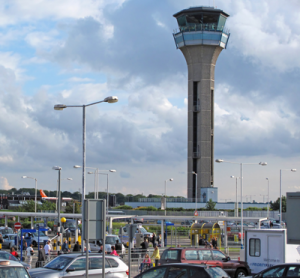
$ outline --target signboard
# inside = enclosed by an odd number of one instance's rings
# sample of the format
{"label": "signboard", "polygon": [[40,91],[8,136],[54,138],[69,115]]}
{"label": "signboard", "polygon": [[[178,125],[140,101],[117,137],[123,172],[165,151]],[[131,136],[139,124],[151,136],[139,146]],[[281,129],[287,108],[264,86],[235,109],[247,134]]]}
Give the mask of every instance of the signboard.
{"label": "signboard", "polygon": [[16,222],[14,225],[14,228],[17,230],[21,228],[21,223],[20,222]]}
{"label": "signboard", "polygon": [[198,211],[195,211],[194,214],[194,216],[198,216]]}
{"label": "signboard", "polygon": [[106,205],[105,200],[91,199],[86,199],[84,204],[84,208],[85,222],[83,234],[83,239],[87,239],[94,240],[104,239],[105,234],[106,218]]}
{"label": "signboard", "polygon": [[288,229],[287,230],[287,243],[290,244],[300,244],[300,236],[299,229],[300,227],[299,222],[294,219],[299,219],[300,215],[300,192],[287,192],[286,195],[286,211],[285,218]]}

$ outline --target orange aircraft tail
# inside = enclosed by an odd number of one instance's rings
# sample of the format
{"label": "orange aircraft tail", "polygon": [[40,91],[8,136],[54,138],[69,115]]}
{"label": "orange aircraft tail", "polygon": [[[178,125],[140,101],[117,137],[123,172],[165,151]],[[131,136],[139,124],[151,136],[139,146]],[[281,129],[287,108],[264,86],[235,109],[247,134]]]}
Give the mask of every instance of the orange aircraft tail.
{"label": "orange aircraft tail", "polygon": [[40,190],[40,193],[41,197],[44,197],[42,198],[47,197],[43,190]]}

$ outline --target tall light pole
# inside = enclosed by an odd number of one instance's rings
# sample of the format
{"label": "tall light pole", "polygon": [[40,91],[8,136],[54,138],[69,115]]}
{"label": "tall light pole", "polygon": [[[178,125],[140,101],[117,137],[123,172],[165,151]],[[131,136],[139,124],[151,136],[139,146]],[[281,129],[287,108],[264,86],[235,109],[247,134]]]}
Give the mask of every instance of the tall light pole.
{"label": "tall light pole", "polygon": [[24,176],[21,177],[24,179],[26,178],[33,179],[35,180],[35,214],[37,211],[37,179],[32,177]]}
{"label": "tall light pole", "polygon": [[[100,173],[100,171],[106,171],[111,172],[113,173],[117,171],[113,169],[110,170],[98,170],[99,172],[97,174],[107,175],[107,213],[108,215],[109,201],[109,173]],[[93,172],[88,172],[88,174],[93,174]],[[97,191],[97,197],[98,195],[98,189]]]}
{"label": "tall light pole", "polygon": [[53,170],[57,170],[58,172],[58,200],[57,198],[58,204],[57,208],[58,216],[58,224],[60,234],[62,232],[61,225],[60,213],[61,207],[61,193],[60,188],[61,176],[61,172],[62,168],[58,166],[56,166],[52,167]]}
{"label": "tall light pole", "polygon": [[195,180],[196,183],[195,184],[195,217],[197,213],[198,215],[197,210],[197,174],[194,170],[193,173],[192,171],[193,175],[195,175],[196,182]]}
{"label": "tall light pole", "polygon": [[[57,197],[56,202],[56,213],[58,209],[58,194],[59,186],[59,182],[57,179],[57,190],[56,199]],[[63,180],[68,180],[72,181],[74,179],[70,178],[66,178],[64,179],[60,179]]]}
{"label": "tall light pole", "polygon": [[238,192],[237,179],[240,177],[230,176],[230,178],[235,178],[236,180],[236,209],[235,216],[238,217]]}
{"label": "tall light pole", "polygon": [[216,159],[215,161],[218,163],[222,163],[222,162],[235,164],[239,164],[240,166],[240,178],[241,196],[241,249],[244,249],[243,242],[243,198],[242,200],[243,192],[243,165],[257,165],[257,164],[262,166],[266,166],[267,164],[267,162],[251,163],[241,163],[235,162],[225,161],[222,159]]}
{"label": "tall light pole", "polygon": [[294,169],[280,169],[280,224],[281,226],[282,216],[282,171],[288,171],[295,172],[298,170]]}
{"label": "tall light pole", "polygon": [[[70,105],[58,104],[54,106],[55,111],[56,110],[62,110],[68,107],[82,107],[83,111],[83,139],[82,146],[83,154],[82,161],[83,159],[82,168],[82,231],[84,234],[85,222],[84,208],[85,190],[85,179],[86,149],[86,117],[85,115],[86,107],[94,105],[100,103],[105,102],[110,103],[114,103],[118,101],[118,97],[114,96],[109,96],[111,97],[106,97],[104,100],[92,103],[85,105]],[[82,240],[81,244],[82,250],[81,248],[83,254],[84,251],[84,241]]]}
{"label": "tall light pole", "polygon": [[[166,195],[167,185],[167,181],[169,180],[165,180],[165,215],[166,217],[167,205],[167,199]],[[169,181],[173,181],[173,178],[170,178]]]}
{"label": "tall light pole", "polygon": [[266,178],[266,179],[268,183],[268,196],[267,194],[268,198],[267,203],[268,201],[267,210],[267,217],[269,220],[269,208],[270,204],[269,189],[269,178]]}

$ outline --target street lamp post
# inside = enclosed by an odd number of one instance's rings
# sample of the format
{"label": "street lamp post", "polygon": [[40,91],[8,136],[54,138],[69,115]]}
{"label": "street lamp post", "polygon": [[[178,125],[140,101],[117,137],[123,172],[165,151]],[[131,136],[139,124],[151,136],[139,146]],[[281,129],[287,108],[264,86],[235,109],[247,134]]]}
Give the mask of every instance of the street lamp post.
{"label": "street lamp post", "polygon": [[268,196],[267,194],[268,198],[267,203],[268,201],[267,210],[267,217],[269,220],[269,207],[270,203],[269,205],[270,200],[269,193],[269,178],[266,178],[266,179],[268,182]]}
{"label": "street lamp post", "polygon": [[[109,170],[98,170],[97,168],[98,172],[98,174],[107,175],[107,213],[108,215],[109,199],[109,173],[99,173],[99,172],[104,171],[112,172],[113,173],[117,171],[113,169]],[[93,172],[88,172],[88,174],[93,174]],[[98,195],[98,187],[97,189],[97,197]]]}
{"label": "street lamp post", "polygon": [[58,216],[58,224],[60,234],[62,232],[61,225],[60,213],[61,207],[61,195],[60,188],[61,176],[61,172],[62,168],[58,166],[56,166],[52,167],[53,170],[57,170],[58,172],[58,200],[57,198],[58,204],[57,208]]}
{"label": "street lamp post", "polygon": [[[56,202],[56,213],[58,209],[58,194],[59,186],[59,182],[57,179],[57,190],[56,199],[57,197]],[[60,179],[63,180],[68,180],[72,181],[74,179],[70,178],[66,178],[64,179]]]}
{"label": "street lamp post", "polygon": [[236,209],[235,216],[238,217],[238,190],[237,181],[238,177],[232,176],[229,177],[231,178],[235,178],[236,180]]}
{"label": "street lamp post", "polygon": [[280,169],[280,224],[281,226],[282,216],[282,171],[288,171],[295,172],[298,170],[294,169]]}
{"label": "street lamp post", "polygon": [[[83,110],[83,136],[82,149],[83,153],[82,162],[83,160],[82,167],[82,217],[82,234],[84,233],[85,223],[84,207],[85,191],[85,179],[86,149],[86,119],[85,115],[86,107],[94,105],[100,103],[105,102],[110,103],[114,103],[118,101],[118,97],[114,96],[109,96],[111,97],[106,97],[104,100],[92,103],[85,105],[70,105],[58,104],[54,106],[55,111],[56,110],[62,110],[68,107],[81,107]],[[84,251],[84,241],[82,240],[81,244],[82,250],[81,248],[83,254]]]}
{"label": "street lamp post", "polygon": [[24,176],[21,177],[24,179],[26,178],[33,179],[35,180],[35,214],[37,211],[37,179],[32,177]]}
{"label": "street lamp post", "polygon": [[218,163],[223,163],[221,162],[236,164],[240,164],[240,178],[241,196],[241,249],[244,249],[243,242],[243,201],[242,197],[243,195],[243,164],[250,165],[255,165],[257,164],[262,166],[266,166],[267,164],[266,162],[252,163],[241,163],[235,162],[225,161],[222,159],[216,159],[215,161]]}
{"label": "street lamp post", "polygon": [[194,170],[193,172],[192,172],[194,176],[195,174],[195,216],[197,213],[197,174]]}
{"label": "street lamp post", "polygon": [[[167,181],[169,180],[165,180],[165,216],[166,216],[167,202],[166,192],[167,188]],[[169,181],[173,181],[173,178],[170,178]]]}

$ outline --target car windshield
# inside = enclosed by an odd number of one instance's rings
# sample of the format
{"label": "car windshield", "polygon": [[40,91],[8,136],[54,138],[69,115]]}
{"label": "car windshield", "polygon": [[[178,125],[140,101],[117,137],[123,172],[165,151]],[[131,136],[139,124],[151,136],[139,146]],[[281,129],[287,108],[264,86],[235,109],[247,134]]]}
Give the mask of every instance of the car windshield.
{"label": "car windshield", "polygon": [[9,253],[7,252],[0,252],[0,259],[8,260],[17,261],[18,261],[18,259]]}
{"label": "car windshield", "polygon": [[30,277],[27,272],[24,268],[25,267],[15,267],[9,266],[11,267],[1,267],[0,270],[0,277],[14,277],[18,278],[20,277],[24,278],[28,278]]}
{"label": "car windshield", "polygon": [[148,233],[146,229],[143,227],[139,227],[141,228],[137,228],[142,232],[140,233]]}
{"label": "car windshield", "polygon": [[60,257],[57,257],[50,262],[44,266],[44,268],[56,270],[61,270],[65,268],[73,259],[73,258],[62,256],[58,256]]}
{"label": "car windshield", "polygon": [[2,235],[7,234],[13,234],[13,230],[11,228],[7,227],[8,228],[2,229],[1,228],[0,232]]}
{"label": "car windshield", "polygon": [[[43,231],[40,231],[39,234],[40,237],[45,236],[46,236]],[[37,237],[38,237],[38,232],[33,233],[34,236]]]}
{"label": "car windshield", "polygon": [[210,277],[214,278],[225,277],[229,277],[227,273],[222,269],[218,267],[210,267],[206,269],[205,269],[210,275]]}
{"label": "car windshield", "polygon": [[112,245],[116,244],[116,240],[119,240],[117,241],[121,242],[118,236],[107,236],[105,240],[105,243],[108,244],[114,244]]}
{"label": "car windshield", "polygon": [[64,223],[64,227],[67,228],[76,228],[75,224],[72,220],[72,222],[68,222]]}

